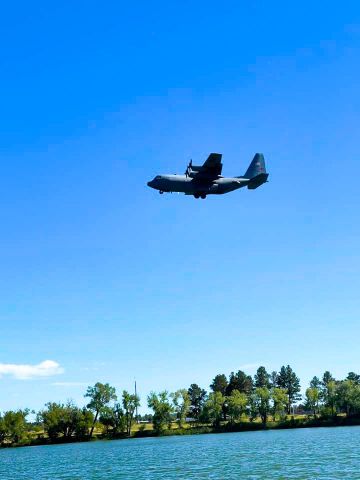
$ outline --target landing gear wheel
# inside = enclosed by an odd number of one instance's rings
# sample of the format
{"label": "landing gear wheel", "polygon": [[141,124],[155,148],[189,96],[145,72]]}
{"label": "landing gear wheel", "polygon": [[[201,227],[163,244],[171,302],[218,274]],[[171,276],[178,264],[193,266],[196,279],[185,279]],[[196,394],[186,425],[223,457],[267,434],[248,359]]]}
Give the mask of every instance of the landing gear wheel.
{"label": "landing gear wheel", "polygon": [[194,196],[194,198],[199,199],[199,194],[195,193]]}
{"label": "landing gear wheel", "polygon": [[164,192],[160,190],[159,193],[161,194],[165,193]]}
{"label": "landing gear wheel", "polygon": [[201,199],[206,199],[206,194],[201,194]]}

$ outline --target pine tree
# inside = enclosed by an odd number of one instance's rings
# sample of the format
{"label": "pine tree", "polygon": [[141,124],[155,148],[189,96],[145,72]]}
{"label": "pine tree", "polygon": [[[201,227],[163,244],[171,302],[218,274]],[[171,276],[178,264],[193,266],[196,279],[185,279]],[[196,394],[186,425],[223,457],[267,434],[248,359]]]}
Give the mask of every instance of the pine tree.
{"label": "pine tree", "polygon": [[277,381],[277,386],[286,390],[288,397],[288,404],[287,406],[288,414],[290,414],[292,405],[297,401],[301,399],[301,395],[299,393],[301,389],[300,382],[299,378],[297,376],[290,366],[282,366],[279,373]]}

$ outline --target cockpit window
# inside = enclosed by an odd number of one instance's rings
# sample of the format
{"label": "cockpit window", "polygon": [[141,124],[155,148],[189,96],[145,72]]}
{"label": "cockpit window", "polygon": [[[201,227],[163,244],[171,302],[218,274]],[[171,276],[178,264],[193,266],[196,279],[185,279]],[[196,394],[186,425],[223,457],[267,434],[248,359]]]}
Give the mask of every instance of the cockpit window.
{"label": "cockpit window", "polygon": [[155,178],[155,180],[157,180],[161,179],[161,175],[157,175]]}

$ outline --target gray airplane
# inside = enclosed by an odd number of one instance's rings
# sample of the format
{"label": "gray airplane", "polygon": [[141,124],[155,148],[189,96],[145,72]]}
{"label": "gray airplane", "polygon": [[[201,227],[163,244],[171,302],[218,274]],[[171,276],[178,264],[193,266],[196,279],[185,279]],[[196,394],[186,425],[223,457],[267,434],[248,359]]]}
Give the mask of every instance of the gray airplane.
{"label": "gray airplane", "polygon": [[222,154],[215,153],[211,153],[205,162],[202,166],[193,166],[191,160],[184,175],[158,175],[152,180],[147,183],[148,186],[157,190],[162,194],[165,192],[181,192],[187,195],[192,195],[196,198],[200,198],[205,199],[207,195],[214,194],[224,194],[238,189],[247,186],[248,189],[255,189],[267,181],[268,175],[266,171],[264,158],[263,154],[256,153],[244,176],[232,177],[224,177],[221,175],[222,171]]}

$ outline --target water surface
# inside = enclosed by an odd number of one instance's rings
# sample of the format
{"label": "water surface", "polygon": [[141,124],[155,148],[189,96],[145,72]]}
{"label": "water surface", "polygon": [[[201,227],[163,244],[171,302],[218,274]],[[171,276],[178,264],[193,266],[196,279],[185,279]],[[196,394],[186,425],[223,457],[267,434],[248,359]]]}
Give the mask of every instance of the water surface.
{"label": "water surface", "polygon": [[79,480],[99,480],[126,479],[130,480],[213,479],[221,480],[230,479],[302,479],[360,479],[360,427],[339,427],[335,428],[320,428],[217,434],[108,441],[50,446],[29,447],[13,449],[4,449],[0,451],[0,480],[54,480],[58,479]]}

